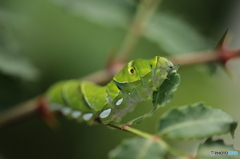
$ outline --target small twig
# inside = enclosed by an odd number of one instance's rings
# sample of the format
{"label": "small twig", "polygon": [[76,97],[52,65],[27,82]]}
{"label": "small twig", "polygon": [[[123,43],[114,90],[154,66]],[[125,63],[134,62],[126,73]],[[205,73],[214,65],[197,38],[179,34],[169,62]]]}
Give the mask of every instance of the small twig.
{"label": "small twig", "polygon": [[218,61],[219,55],[218,56],[218,51],[214,50],[208,50],[210,51],[197,52],[195,53],[181,54],[168,57],[168,58],[172,63],[176,65],[177,64],[181,64],[181,66],[192,65],[194,64],[205,63],[216,61]]}
{"label": "small twig", "polygon": [[0,127],[3,127],[11,125],[17,122],[20,122],[25,119],[36,113],[38,109],[38,105],[37,103],[38,97],[31,99],[30,100],[16,106],[15,106],[12,108],[1,113],[0,116]]}
{"label": "small twig", "polygon": [[116,60],[121,61],[126,61],[130,58],[129,57],[133,51],[133,50],[140,39],[149,21],[154,14],[158,7],[161,1],[162,0],[141,0],[137,8],[137,11],[133,19],[132,23],[126,36],[121,47],[120,48],[116,57]]}

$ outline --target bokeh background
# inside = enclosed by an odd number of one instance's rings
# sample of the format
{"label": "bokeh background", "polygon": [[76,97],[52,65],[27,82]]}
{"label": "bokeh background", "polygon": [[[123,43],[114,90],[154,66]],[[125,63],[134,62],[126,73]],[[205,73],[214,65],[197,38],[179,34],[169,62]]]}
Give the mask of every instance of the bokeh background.
{"label": "bokeh background", "polygon": [[[110,54],[116,52],[122,43],[134,14],[136,10],[137,0],[42,0],[23,0],[19,1],[9,0],[0,0],[0,112],[10,108],[19,103],[45,92],[50,85],[59,80],[83,77],[105,66]],[[185,53],[193,53],[198,51],[214,49],[224,32],[229,28],[233,30],[233,40],[229,47],[239,48],[239,41],[238,20],[239,16],[237,10],[239,5],[235,1],[223,0],[164,0],[148,27],[146,33],[138,44],[131,59],[142,58],[151,58],[157,55],[164,56]],[[28,120],[0,130],[0,159],[64,159],[107,158],[108,151],[120,144],[123,139],[135,136],[118,130],[112,130],[101,125],[91,126],[62,118],[58,118],[61,125],[57,131],[52,129],[37,115]],[[151,118],[147,119],[135,127],[150,133],[155,133],[157,120],[161,114],[173,107],[189,104],[201,101],[212,107],[222,109],[240,122],[239,96],[240,92],[240,59],[236,58],[227,64],[235,76],[232,80],[220,65],[212,64],[201,64],[189,66],[182,66],[179,71],[182,80],[172,102],[168,106],[161,109]],[[143,113],[151,109],[151,103],[141,103],[134,112],[127,115],[126,120]],[[239,126],[235,133],[235,140],[231,139],[230,135],[223,135],[226,142],[231,143],[240,149],[240,131]],[[186,151],[195,150],[191,145],[196,141],[177,142],[171,141]]]}

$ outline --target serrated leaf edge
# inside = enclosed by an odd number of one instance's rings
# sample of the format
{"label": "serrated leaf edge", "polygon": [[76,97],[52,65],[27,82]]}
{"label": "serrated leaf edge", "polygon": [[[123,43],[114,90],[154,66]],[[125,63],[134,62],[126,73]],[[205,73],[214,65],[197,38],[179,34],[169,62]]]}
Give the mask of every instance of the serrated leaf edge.
{"label": "serrated leaf edge", "polygon": [[[238,123],[236,122],[238,121],[234,121],[231,125],[230,123],[229,130],[227,131],[225,131],[221,133],[213,133],[207,136],[203,135],[205,136],[189,137],[177,137],[179,138],[174,137],[171,135],[165,135],[160,132],[162,131],[158,131],[158,135],[159,134],[164,138],[169,138],[182,140],[180,139],[201,139],[214,136],[216,135],[220,135],[230,133],[234,138],[234,132],[236,129]],[[198,106],[202,106],[206,108],[214,109],[215,108],[211,108],[213,107],[205,106],[203,102],[198,102],[200,103],[195,103],[190,105],[180,106],[182,107],[173,108],[170,110],[160,118],[160,119],[168,115],[171,111],[175,110],[179,110],[184,109],[187,107],[194,107],[200,105]],[[227,114],[227,113],[220,109],[215,109],[216,110],[223,112]],[[228,115],[231,117],[229,114]]]}

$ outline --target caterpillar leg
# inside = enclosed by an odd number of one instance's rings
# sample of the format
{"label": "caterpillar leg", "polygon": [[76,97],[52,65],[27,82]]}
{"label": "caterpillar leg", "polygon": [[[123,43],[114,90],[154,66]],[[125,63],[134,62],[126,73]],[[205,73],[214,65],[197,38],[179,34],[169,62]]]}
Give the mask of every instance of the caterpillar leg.
{"label": "caterpillar leg", "polygon": [[128,127],[134,124],[138,124],[142,122],[143,119],[144,121],[144,119],[149,117],[153,115],[157,109],[157,107],[154,107],[151,111],[145,114],[130,121],[128,123],[124,125],[122,125],[122,129],[124,130],[124,128]]}

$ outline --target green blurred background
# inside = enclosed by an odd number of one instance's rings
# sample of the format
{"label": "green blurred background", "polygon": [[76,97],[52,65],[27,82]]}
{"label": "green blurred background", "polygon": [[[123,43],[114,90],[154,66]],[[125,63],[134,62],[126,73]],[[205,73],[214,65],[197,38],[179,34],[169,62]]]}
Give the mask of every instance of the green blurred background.
{"label": "green blurred background", "polygon": [[[140,1],[128,0],[23,0],[19,1],[9,0],[0,0],[0,111],[4,111],[14,105],[43,93],[54,82],[64,79],[78,78],[87,75],[104,67],[110,54],[117,51],[121,45],[126,34],[127,29],[136,10],[136,5]],[[220,0],[164,0],[148,27],[146,33],[137,46],[131,59],[142,58],[151,58],[157,55],[164,56],[183,53],[189,53],[204,50],[213,49],[227,28],[231,27],[231,22],[235,17],[233,12],[236,1]],[[123,139],[133,137],[133,135],[117,130],[112,130],[100,125],[88,126],[84,123],[80,124],[74,121],[69,121],[64,118],[58,118],[61,125],[60,130],[51,130],[40,117],[36,116],[28,120],[0,130],[0,159],[64,159],[107,158],[107,153],[119,144]],[[182,81],[171,103],[166,107],[160,110],[151,118],[147,119],[135,127],[150,133],[154,133],[158,117],[164,112],[172,107],[203,101],[209,106],[222,109],[239,121],[240,117],[239,99],[240,89],[240,62],[239,58],[230,61],[229,66],[236,78],[232,80],[219,65],[212,65],[202,64],[191,66],[182,66],[179,71]],[[125,120],[143,113],[151,109],[151,103],[140,103],[135,112],[128,114]],[[228,135],[223,136],[227,143],[232,143],[240,149],[240,131],[238,127],[234,140]],[[184,141],[185,146],[189,145],[193,142]],[[210,73],[212,69],[216,69],[214,74]]]}

